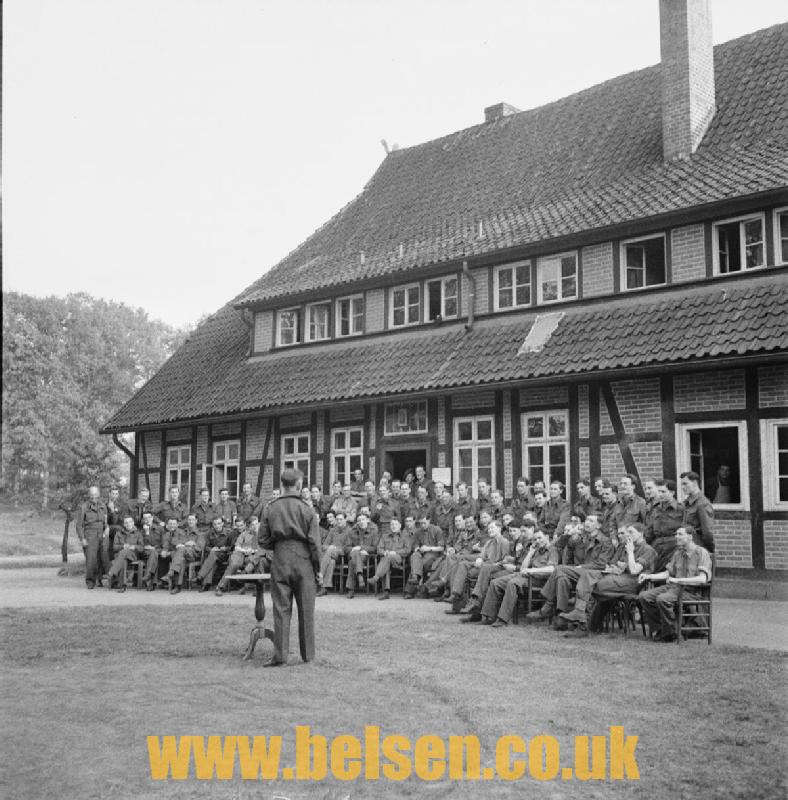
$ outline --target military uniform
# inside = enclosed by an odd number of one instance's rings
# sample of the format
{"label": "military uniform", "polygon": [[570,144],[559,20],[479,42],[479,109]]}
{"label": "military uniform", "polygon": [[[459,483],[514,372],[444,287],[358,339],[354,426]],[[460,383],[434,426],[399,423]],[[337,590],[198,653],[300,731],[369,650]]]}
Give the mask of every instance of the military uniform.
{"label": "military uniform", "polygon": [[89,499],[80,504],[77,511],[76,520],[76,529],[78,537],[84,543],[86,566],[86,583],[90,589],[99,581],[101,572],[101,549],[102,537],[107,527],[107,521],[108,517],[106,504],[100,499],[93,501]]}
{"label": "military uniform", "polygon": [[658,502],[653,505],[645,534],[645,539],[655,550],[658,556],[655,568],[656,573],[662,571],[670,560],[672,555],[676,548],[675,532],[683,524],[684,509],[672,498],[666,502]]}
{"label": "military uniform", "polygon": [[403,531],[393,532],[390,530],[381,532],[378,544],[378,551],[379,559],[374,577],[370,580],[376,583],[385,578],[384,588],[386,592],[390,590],[390,572],[392,566],[403,567],[412,547],[412,543],[407,535]]}
{"label": "military uniform", "polygon": [[511,500],[510,507],[514,520],[514,525],[521,526],[524,518],[527,513],[533,511],[535,507],[535,501],[533,495],[529,489],[524,495],[519,493]]}
{"label": "military uniform", "polygon": [[143,580],[147,585],[149,589],[156,586],[160,558],[168,558],[168,552],[164,547],[165,541],[165,528],[154,519],[150,526],[143,526],[144,548],[145,551],[143,557],[146,563]]}
{"label": "military uniform", "polygon": [[370,510],[372,521],[377,525],[379,530],[384,533],[389,530],[392,519],[396,519],[402,522],[400,514],[400,507],[398,502],[391,498],[384,499],[379,497],[377,501]]}
{"label": "military uniform", "polygon": [[110,589],[114,578],[119,577],[123,572],[125,564],[138,560],[144,551],[144,539],[142,533],[135,528],[129,531],[122,527],[115,535],[114,540],[115,554],[108,572],[108,578]]}
{"label": "military uniform", "polygon": [[694,539],[696,544],[704,547],[709,553],[713,553],[715,548],[714,537],[714,510],[712,504],[702,493],[698,493],[694,498],[685,498],[683,505],[683,517],[682,524],[692,526],[696,532]]}
{"label": "military uniform", "polygon": [[158,505],[155,511],[155,515],[164,525],[170,519],[175,519],[179,524],[185,519],[188,513],[186,506],[179,500],[173,502],[168,500]]}
{"label": "military uniform", "polygon": [[201,541],[205,541],[197,528],[192,529],[179,527],[173,532],[166,531],[164,548],[170,552],[171,556],[169,569],[166,576],[171,582],[171,588],[177,582],[178,587],[183,585],[187,564],[201,561],[202,555],[202,548]]}
{"label": "military uniform", "polygon": [[332,587],[334,572],[338,559],[349,554],[351,547],[351,529],[346,525],[341,528],[336,525],[331,528],[323,541],[323,551],[319,570],[323,576],[322,588]]}
{"label": "military uniform", "polygon": [[244,530],[235,538],[233,551],[230,553],[226,569],[222,577],[217,586],[217,593],[220,593],[226,586],[227,578],[243,570],[249,565],[253,563],[253,559],[258,545],[257,535],[254,531],[248,530]]}
{"label": "military uniform", "polygon": [[[419,584],[441,558],[449,535],[437,525],[427,524],[427,526],[417,525],[413,537],[413,551],[410,557],[410,575],[405,594],[413,596]],[[421,553],[420,547],[440,547],[441,551],[429,550]]]}
{"label": "military uniform", "polygon": [[582,515],[582,519],[592,515],[598,515],[601,509],[601,501],[597,498],[591,495],[587,497],[579,497],[572,507],[573,514],[577,516]]}
{"label": "military uniform", "polygon": [[123,516],[131,516],[135,524],[139,529],[142,525],[142,521],[144,513],[149,513],[153,514],[154,510],[153,504],[149,498],[143,502],[140,498],[128,500],[123,510]]}
{"label": "military uniform", "polygon": [[206,542],[212,526],[213,521],[217,516],[215,505],[209,500],[207,503],[200,500],[192,506],[190,514],[195,515],[199,531],[203,534],[204,539]]}
{"label": "military uniform", "polygon": [[565,544],[564,533],[566,525],[570,522],[571,514],[571,510],[569,504],[561,498],[550,498],[545,503],[543,507],[537,511],[537,521],[540,528],[552,539],[557,538],[556,546],[561,550]]}
{"label": "military uniform", "polygon": [[237,515],[237,508],[235,502],[228,499],[227,501],[215,503],[215,510],[216,516],[222,518],[226,526],[232,526]]}
{"label": "military uniform", "polygon": [[260,498],[252,494],[248,495],[242,495],[238,500],[236,507],[237,515],[248,525],[250,520],[253,515],[257,515],[257,512],[260,506]]}
{"label": "military uniform", "polygon": [[314,611],[316,587],[316,577],[320,567],[320,548],[317,517],[312,508],[289,489],[265,508],[261,522],[260,544],[265,549],[273,549],[273,560],[271,568],[271,589],[275,627],[273,663],[286,664],[289,652],[289,638],[293,598],[298,608],[299,622],[299,641],[301,656],[304,661],[314,660]]}
{"label": "military uniform", "polygon": [[373,523],[369,522],[365,531],[356,524],[351,528],[350,541],[351,547],[348,558],[349,560],[347,582],[347,588],[351,593],[357,587],[363,586],[363,576],[366,563],[370,555],[374,556],[377,552],[380,536],[377,526]]}
{"label": "military uniform", "polygon": [[[448,573],[448,581],[450,596],[457,605],[464,593],[466,580],[470,578],[474,580],[479,576],[482,568],[486,565],[499,566],[508,553],[509,543],[500,535],[499,537],[489,537],[484,543],[475,558],[459,558]],[[483,562],[480,566],[475,565],[478,558]]]}
{"label": "military uniform", "polygon": [[198,578],[201,583],[201,590],[205,590],[211,586],[216,568],[220,565],[225,565],[229,562],[230,554],[234,545],[235,536],[232,530],[225,527],[219,530],[213,525],[207,543],[208,552],[198,574]]}
{"label": "military uniform", "polygon": [[626,497],[619,493],[619,497],[615,507],[614,514],[617,528],[626,527],[635,523],[640,523],[645,525],[647,516],[645,500],[636,494]]}

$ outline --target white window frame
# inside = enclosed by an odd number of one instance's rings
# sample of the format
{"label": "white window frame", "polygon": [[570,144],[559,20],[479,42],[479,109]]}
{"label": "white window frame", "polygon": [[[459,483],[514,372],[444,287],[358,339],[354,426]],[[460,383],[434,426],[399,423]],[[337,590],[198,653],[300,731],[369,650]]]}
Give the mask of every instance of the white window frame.
{"label": "white window frame", "polygon": [[788,501],[779,501],[778,445],[777,434],[778,427],[788,426],[788,418],[771,419],[761,420],[760,425],[761,447],[763,470],[763,492],[764,510],[771,511],[788,511]]}
{"label": "white window frame", "polygon": [[[521,413],[522,465],[522,474],[530,478],[530,466],[528,447],[542,446],[543,455],[542,468],[542,479],[546,487],[550,486],[551,480],[549,473],[550,462],[549,457],[549,446],[564,445],[564,464],[565,468],[564,497],[568,498],[568,487],[570,479],[570,450],[569,411],[565,408],[558,408],[549,410],[526,411]],[[543,436],[538,438],[528,438],[527,419],[530,417],[541,417],[543,421]],[[561,436],[549,436],[549,416],[562,416],[565,421],[565,434]]]}
{"label": "white window frame", "polygon": [[[324,341],[331,338],[331,305],[330,301],[322,301],[320,302],[308,304],[305,309],[305,324],[304,329],[306,342]],[[313,314],[320,309],[324,310],[326,315],[324,323],[324,335],[320,336],[314,335],[312,331],[313,323]]]}
{"label": "white window frame", "polygon": [[781,214],[788,216],[788,206],[774,209],[773,220],[774,244],[774,265],[788,264],[788,244],[786,244],[786,252],[782,253],[782,241],[780,231],[779,219]]}
{"label": "white window frame", "polygon": [[[417,400],[415,401],[404,401],[400,403],[390,403],[385,405],[384,412],[384,436],[397,436],[410,435],[428,432],[427,404],[427,400]],[[389,411],[395,407],[400,412],[410,405],[418,405],[423,409],[423,413],[419,413],[419,417],[424,420],[424,427],[416,429],[409,428],[405,430],[400,429],[394,430],[388,428]]]}
{"label": "white window frame", "polygon": [[[715,221],[712,226],[712,242],[713,270],[715,276],[724,275],[739,274],[765,268],[767,264],[767,236],[764,212],[756,212],[756,213]],[[718,228],[732,223],[739,223],[739,235],[740,257],[744,260],[739,269],[733,271],[729,270],[724,273],[720,271],[718,235]],[[761,225],[762,235],[763,263],[753,267],[746,267],[746,260],[745,253],[746,249],[745,240],[745,223],[759,219]]]}
{"label": "white window frame", "polygon": [[[738,432],[740,497],[740,503],[712,504],[716,510],[749,511],[750,507],[749,486],[749,467],[747,430],[746,421],[738,419],[723,421],[699,421],[688,423],[677,423],[675,427],[677,475],[691,470],[690,432],[697,429],[730,428],[736,428]],[[684,500],[680,479],[677,483],[677,499]]]}
{"label": "white window frame", "polygon": [[[213,502],[218,502],[221,489],[227,487],[227,469],[235,466],[237,473],[235,492],[230,489],[230,499],[238,497],[241,486],[240,454],[241,450],[240,439],[225,439],[213,442],[212,453],[213,459],[212,464],[206,465],[206,469],[211,469],[211,481],[210,489]],[[234,445],[238,446],[238,459],[229,459],[229,448]],[[217,454],[217,447],[226,447],[224,459],[218,459]],[[219,470],[223,470],[221,484],[218,480]]]}
{"label": "white window frame", "polygon": [[[532,307],[534,297],[533,276],[533,264],[531,260],[523,260],[497,266],[494,270],[494,311],[510,311],[518,309]],[[512,276],[512,305],[503,307],[500,303],[500,274],[505,271],[510,271]],[[517,287],[526,285],[516,283],[516,270],[523,267],[527,268],[528,279],[529,299],[528,303],[522,304],[517,302]]]}
{"label": "white window frame", "polygon": [[[390,287],[389,292],[389,328],[402,328],[419,324],[421,320],[422,287],[419,282]],[[405,322],[401,324],[395,324],[394,319],[394,314],[395,310],[394,303],[394,294],[399,291],[404,291],[406,299],[405,307],[406,315]],[[408,294],[412,289],[416,289],[418,293],[418,309],[415,320],[408,322],[408,312],[410,305],[407,301]]]}
{"label": "white window frame", "polygon": [[[440,293],[441,319],[455,319],[459,316],[460,288],[460,281],[457,274],[452,274],[438,278],[425,280],[424,303],[424,322],[432,322],[429,316],[430,311],[429,306],[430,285],[434,283],[440,283]],[[449,315],[446,310],[446,300],[453,295],[446,295],[446,283],[453,280],[455,284],[456,293],[453,296],[455,303],[455,312]]]}
{"label": "white window frame", "polygon": [[[293,468],[301,470],[304,474],[304,486],[310,486],[311,468],[311,437],[308,431],[295,432],[295,433],[290,432],[281,434],[280,445],[280,455],[281,469]],[[286,440],[293,440],[293,453],[288,456],[286,445]],[[299,450],[299,440],[304,438],[307,440],[307,447],[306,451]],[[306,470],[298,465],[306,460]]]}
{"label": "white window frame", "polygon": [[[537,258],[537,267],[536,271],[537,275],[537,303],[541,305],[557,303],[579,299],[579,260],[577,251],[568,251],[544,257]],[[551,262],[557,262],[559,271],[557,276],[559,295],[556,299],[545,300],[543,294],[543,270],[546,264]],[[575,266],[574,274],[575,280],[575,291],[574,295],[565,297],[563,294],[563,278],[561,274],[561,260],[568,257],[573,257]]]}
{"label": "white window frame", "polygon": [[[192,444],[183,444],[181,445],[171,445],[167,447],[166,460],[166,479],[165,496],[168,497],[171,486],[178,486],[183,496],[183,473],[185,470],[188,476],[185,482],[189,488],[186,493],[187,503],[190,495],[191,487],[191,462]],[[178,476],[178,480],[173,483],[171,472],[177,472]],[[182,458],[184,450],[188,450],[188,456],[185,464]],[[171,455],[174,451],[177,455],[177,459],[174,464],[171,460]]]}
{"label": "white window frame", "polygon": [[[345,460],[345,482],[350,482],[354,468],[351,468],[351,461],[352,457],[356,456],[360,457],[360,468],[364,470],[365,455],[364,454],[364,430],[362,426],[352,426],[348,427],[332,427],[330,430],[330,476],[331,484],[338,480],[335,461],[337,457],[343,457]],[[339,449],[335,447],[335,433],[345,433],[345,447]],[[351,432],[360,432],[360,445],[356,447],[351,447],[350,442]]]}
{"label": "white window frame", "polygon": [[[278,310],[276,317],[276,338],[278,347],[285,347],[294,346],[301,343],[301,334],[302,312],[300,307],[291,307],[284,309]],[[282,338],[282,318],[285,313],[296,313],[296,325],[294,329],[295,336],[293,342],[284,342]]]}
{"label": "white window frame", "polygon": [[[471,481],[466,480],[468,487],[476,487],[479,479],[478,448],[483,447],[490,447],[492,455],[491,462],[491,474],[490,487],[494,489],[497,485],[496,463],[497,445],[496,438],[495,417],[491,415],[471,415],[454,418],[454,465],[453,472],[457,480],[461,479],[461,468],[459,452],[462,449],[472,448],[473,452],[471,469],[472,473]],[[471,421],[473,428],[473,438],[469,440],[459,440],[459,425]],[[492,438],[488,439],[478,439],[478,426],[480,422],[489,422]]]}
{"label": "white window frame", "polygon": [[[347,338],[364,334],[365,306],[363,294],[342,297],[337,299],[335,305],[335,336],[338,338]],[[340,305],[345,302],[349,303],[348,308],[350,313],[348,318],[350,333],[341,333],[341,314]],[[360,303],[360,325],[358,329],[354,328],[354,320],[358,317],[354,312],[354,304]]]}
{"label": "white window frame", "polygon": [[[666,233],[659,233],[633,238],[620,242],[620,285],[623,291],[633,292],[646,290],[667,285],[668,265],[667,251],[668,245]],[[632,245],[636,245],[640,242],[646,242],[656,239],[662,239],[663,243],[664,278],[663,282],[650,284],[645,283],[647,271],[647,266],[644,260],[644,285],[637,287],[628,287],[627,282],[627,273],[628,269],[626,261],[626,247]]]}

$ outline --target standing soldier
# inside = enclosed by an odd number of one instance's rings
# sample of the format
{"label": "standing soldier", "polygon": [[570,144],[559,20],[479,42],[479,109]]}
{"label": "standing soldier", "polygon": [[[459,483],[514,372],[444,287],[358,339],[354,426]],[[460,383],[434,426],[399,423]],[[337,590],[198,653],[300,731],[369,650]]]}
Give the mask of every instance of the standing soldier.
{"label": "standing soldier", "polygon": [[138,491],[138,497],[127,502],[124,514],[130,514],[134,520],[135,524],[139,529],[142,525],[143,516],[146,512],[153,513],[153,505],[150,499],[150,490],[146,487],[141,487]]}
{"label": "standing soldier", "polygon": [[204,539],[205,542],[210,534],[213,520],[217,517],[215,506],[210,499],[210,493],[208,489],[204,487],[200,489],[200,499],[192,506],[191,513],[195,515],[198,528]]}
{"label": "standing soldier", "polygon": [[226,527],[229,529],[234,525],[234,521],[237,515],[237,508],[235,503],[229,499],[229,492],[225,487],[219,491],[219,501],[216,505],[216,515],[222,518]]}
{"label": "standing soldier", "polygon": [[162,523],[166,523],[170,519],[175,519],[179,525],[186,517],[188,512],[186,507],[180,499],[180,491],[178,486],[171,486],[169,490],[169,500],[162,503],[156,507],[155,514]]}
{"label": "standing soldier", "polygon": [[320,572],[320,545],[317,514],[298,497],[304,476],[299,470],[285,469],[281,475],[282,495],[265,508],[261,525],[260,544],[263,549],[272,549],[274,554],[271,569],[271,587],[274,621],[274,656],[269,666],[287,665],[289,653],[289,637],[293,598],[298,608],[300,653],[304,662],[313,661],[315,652],[314,639],[314,615],[316,586],[322,579]]}
{"label": "standing soldier", "polygon": [[88,499],[80,504],[76,519],[76,531],[82,547],[85,552],[86,566],[86,584],[88,589],[93,589],[100,580],[101,544],[102,536],[108,535],[107,514],[106,504],[101,500],[99,488],[93,485],[88,491]]}
{"label": "standing soldier", "polygon": [[253,514],[254,515],[260,504],[260,500],[257,496],[253,494],[251,484],[247,482],[243,484],[242,491],[242,495],[238,498],[237,507],[237,515],[248,525]]}
{"label": "standing soldier", "polygon": [[102,555],[103,571],[108,572],[115,550],[113,546],[113,541],[116,534],[123,526],[124,512],[123,505],[120,499],[120,490],[116,487],[111,487],[108,494],[108,498],[106,502],[107,508],[107,513],[108,535],[102,539]]}
{"label": "standing soldier", "polygon": [[709,553],[713,553],[715,548],[714,535],[714,510],[712,504],[700,489],[700,476],[695,472],[689,471],[681,474],[681,487],[685,497],[683,505],[683,518],[682,525],[692,527],[695,532],[695,543],[705,548]]}

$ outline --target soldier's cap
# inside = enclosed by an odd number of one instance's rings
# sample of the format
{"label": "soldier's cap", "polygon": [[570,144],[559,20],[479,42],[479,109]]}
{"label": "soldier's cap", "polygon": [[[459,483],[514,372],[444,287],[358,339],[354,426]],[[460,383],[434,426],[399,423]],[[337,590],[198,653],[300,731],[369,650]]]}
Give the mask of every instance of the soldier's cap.
{"label": "soldier's cap", "polygon": [[299,480],[303,478],[303,473],[299,470],[291,468],[287,468],[282,471],[280,478],[283,485],[294,486]]}
{"label": "soldier's cap", "polygon": [[210,494],[210,492],[208,488],[207,487],[203,487],[199,489],[199,494],[206,492]]}

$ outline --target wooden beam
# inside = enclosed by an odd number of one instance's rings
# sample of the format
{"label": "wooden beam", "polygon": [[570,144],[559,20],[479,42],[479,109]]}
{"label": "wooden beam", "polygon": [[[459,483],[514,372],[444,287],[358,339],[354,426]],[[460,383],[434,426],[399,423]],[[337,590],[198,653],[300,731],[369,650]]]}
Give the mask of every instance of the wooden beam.
{"label": "wooden beam", "polygon": [[663,476],[673,480],[677,479],[675,429],[674,391],[672,375],[662,375],[660,380],[661,426]]}
{"label": "wooden beam", "polygon": [[600,406],[599,383],[594,381],[589,383],[589,458],[590,480],[593,482],[595,478],[601,476],[601,454],[600,431]]}
{"label": "wooden beam", "polygon": [[267,427],[265,439],[261,457],[261,465],[259,471],[255,495],[256,494],[259,498],[261,495],[263,479],[266,467],[266,460],[272,434],[274,421],[274,417],[269,417]]}
{"label": "wooden beam", "polygon": [[752,560],[755,569],[765,569],[765,543],[763,525],[763,483],[760,436],[758,371],[756,367],[747,367],[745,372],[746,424],[747,432],[748,452],[739,456],[748,458]]}
{"label": "wooden beam", "polygon": [[574,383],[568,388],[569,396],[569,464],[570,468],[567,477],[567,486],[565,492],[567,501],[573,503],[575,488],[579,479],[579,409],[578,386]]}
{"label": "wooden beam", "polygon": [[612,384],[608,381],[603,381],[601,384],[601,390],[608,412],[613,429],[618,441],[619,448],[624,464],[626,472],[636,476],[638,481],[638,485],[639,493],[643,493],[639,474],[636,463],[632,454],[629,442],[612,388]]}

